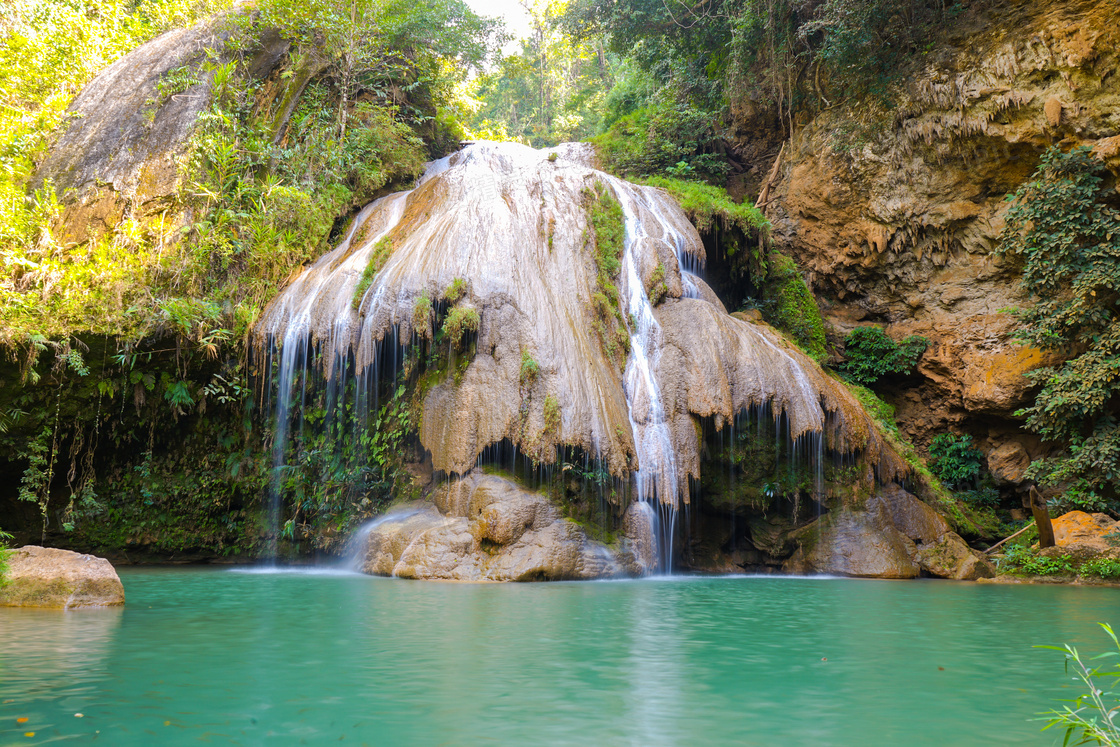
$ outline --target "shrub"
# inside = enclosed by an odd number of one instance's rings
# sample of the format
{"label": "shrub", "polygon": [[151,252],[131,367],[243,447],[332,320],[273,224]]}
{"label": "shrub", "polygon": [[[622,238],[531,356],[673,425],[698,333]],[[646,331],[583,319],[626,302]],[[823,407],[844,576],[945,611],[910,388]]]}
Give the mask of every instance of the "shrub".
{"label": "shrub", "polygon": [[1120,560],[1114,558],[1103,557],[1090,560],[1081,565],[1080,572],[1083,575],[1091,575],[1106,579],[1116,579],[1120,578]]}
{"label": "shrub", "polygon": [[1040,555],[1034,550],[1023,545],[1011,545],[1005,553],[1004,562],[1009,565],[1011,570],[1030,575],[1040,576],[1063,575],[1073,575],[1077,570],[1074,566],[1070,555],[1063,555],[1052,557]]}
{"label": "shrub", "polygon": [[10,567],[8,562],[12,551],[8,547],[7,543],[13,536],[0,529],[0,589],[8,583],[8,574]]}
{"label": "shrub", "polygon": [[432,302],[426,290],[415,300],[412,315],[412,323],[415,334],[425,337],[430,335],[430,327],[433,310]]}
{"label": "shrub", "polygon": [[845,361],[839,368],[849,379],[869,387],[888,375],[907,375],[913,372],[918,360],[929,345],[928,339],[915,335],[896,343],[881,328],[868,326],[855,329],[845,339]]}
{"label": "shrub", "polygon": [[1064,733],[1063,745],[1095,743],[1107,747],[1120,747],[1120,726],[1115,720],[1120,709],[1116,687],[1120,681],[1120,643],[1109,624],[1099,623],[1118,650],[1100,655],[1094,659],[1109,659],[1098,666],[1092,667],[1083,662],[1077,649],[1067,644],[1060,646],[1035,646],[1061,652],[1065,655],[1065,670],[1068,675],[1070,668],[1089,691],[1065,702],[1073,704],[1039,714],[1049,719],[1043,731],[1058,726]]}
{"label": "shrub", "polygon": [[524,387],[530,385],[535,381],[539,375],[540,370],[539,365],[532,356],[528,349],[523,349],[521,353],[520,382]]}
{"label": "shrub", "polygon": [[480,315],[477,309],[468,306],[454,307],[445,318],[442,330],[445,337],[457,347],[461,347],[463,341],[468,333],[477,333],[480,325]]}
{"label": "shrub", "polygon": [[952,488],[958,488],[966,483],[975,484],[980,472],[980,463],[981,453],[974,446],[970,435],[957,436],[949,433],[943,433],[935,437],[930,445],[931,469],[943,483]]}
{"label": "shrub", "polygon": [[449,304],[455,304],[467,294],[468,290],[468,285],[466,280],[460,277],[456,277],[444,291],[443,297]]}
{"label": "shrub", "polygon": [[1033,178],[1014,193],[1000,247],[1023,261],[1022,287],[1034,297],[1036,304],[1019,315],[1022,326],[1016,336],[1020,341],[1069,358],[1062,365],[1037,369],[1028,375],[1043,387],[1032,405],[1021,412],[1029,428],[1045,440],[1067,446],[1069,458],[1037,460],[1026,474],[1048,486],[1074,485],[1085,498],[1105,507],[1120,499],[1120,427],[1117,423],[1120,410],[1120,318],[1117,314],[1117,296],[1120,286],[1120,214],[1106,169],[1084,146],[1063,154],[1056,146],[1045,153]]}

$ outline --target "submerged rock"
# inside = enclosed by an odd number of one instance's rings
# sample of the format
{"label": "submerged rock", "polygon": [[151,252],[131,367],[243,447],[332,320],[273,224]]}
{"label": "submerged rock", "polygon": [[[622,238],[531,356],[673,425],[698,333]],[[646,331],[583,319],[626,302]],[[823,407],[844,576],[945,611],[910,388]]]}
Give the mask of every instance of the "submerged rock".
{"label": "submerged rock", "polygon": [[499,476],[470,474],[439,487],[429,500],[397,510],[378,520],[366,537],[359,563],[360,570],[368,574],[407,578],[470,581],[530,581],[604,578],[621,575],[629,554],[613,551],[589,538],[582,528],[561,516],[559,510],[542,494],[530,492]]}
{"label": "submerged rock", "polygon": [[123,605],[125,600],[124,589],[114,568],[106,559],[66,550],[29,545],[15,550],[9,560],[10,568],[7,585],[0,587],[0,606],[66,609]]}

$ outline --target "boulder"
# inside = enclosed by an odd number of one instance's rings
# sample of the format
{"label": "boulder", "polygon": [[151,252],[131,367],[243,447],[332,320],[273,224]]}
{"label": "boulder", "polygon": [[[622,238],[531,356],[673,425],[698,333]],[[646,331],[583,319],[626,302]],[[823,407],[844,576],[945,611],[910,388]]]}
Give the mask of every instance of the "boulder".
{"label": "boulder", "polygon": [[886,510],[894,527],[907,537],[919,544],[935,542],[950,530],[948,522],[930,506],[897,485],[890,485],[883,488],[878,499],[883,501]]}
{"label": "boulder", "polygon": [[33,546],[25,546],[14,551],[9,560],[8,583],[0,589],[0,606],[66,609],[123,605],[125,600],[124,589],[114,568],[106,559],[66,550]]}
{"label": "boulder", "polygon": [[628,570],[637,574],[651,573],[658,568],[658,550],[653,509],[648,503],[637,501],[628,506],[623,518],[623,534],[627,538],[629,547]]}
{"label": "boulder", "polygon": [[800,547],[782,569],[788,572],[802,573],[811,572],[861,577],[896,579],[917,577],[921,570],[912,558],[915,544],[894,527],[880,505],[875,505],[865,512],[842,507],[795,533],[792,537],[800,542]]}
{"label": "boulder", "polygon": [[543,495],[526,490],[502,477],[470,474],[442,485],[432,494],[431,501],[405,507],[387,515],[369,530],[360,566],[364,573],[405,578],[471,581],[523,581],[604,578],[619,575],[623,570],[614,553],[602,544],[591,541],[579,526],[560,516],[559,511]]}
{"label": "boulder", "polygon": [[1082,554],[1096,555],[1105,554],[1120,556],[1120,523],[1101,513],[1089,514],[1082,511],[1072,511],[1052,520],[1056,547],[1064,553],[1078,551]]}
{"label": "boulder", "polygon": [[[66,121],[35,177],[37,186],[49,182],[57,189],[64,208],[61,224],[65,243],[82,243],[115,227],[126,216],[141,220],[174,209],[180,184],[180,163],[188,149],[198,116],[211,105],[214,70],[208,66],[207,50],[213,50],[221,63],[242,57],[250,77],[259,81],[267,77],[290,47],[273,29],[261,29],[242,52],[228,44],[234,31],[228,15],[222,14],[187,28],[168,31],[121,58],[97,75],[78,95],[68,109]],[[186,88],[170,95],[164,92],[168,78],[178,70],[191,73]]]}
{"label": "boulder", "polygon": [[1016,485],[1022,482],[1024,473],[1031,461],[1030,457],[1023,445],[1016,441],[1010,441],[1002,444],[988,454],[987,461],[989,470],[996,482],[1001,485]]}
{"label": "boulder", "polygon": [[992,578],[997,574],[994,565],[981,554],[969,547],[960,536],[953,532],[946,532],[934,542],[922,545],[917,548],[915,559],[923,570],[935,576],[959,580],[977,580],[981,578]]}

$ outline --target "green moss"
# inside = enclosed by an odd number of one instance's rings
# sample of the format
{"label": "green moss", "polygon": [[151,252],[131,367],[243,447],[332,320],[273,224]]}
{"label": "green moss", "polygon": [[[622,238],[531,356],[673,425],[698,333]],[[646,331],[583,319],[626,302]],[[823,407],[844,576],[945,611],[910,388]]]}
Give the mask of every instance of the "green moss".
{"label": "green moss", "polygon": [[762,313],[768,322],[791,337],[804,352],[818,362],[823,361],[827,356],[823,321],[816,301],[793,261],[789,258],[777,252],[771,252],[769,262],[769,270],[764,289],[765,302]]}
{"label": "green moss", "polygon": [[647,292],[651,305],[657,306],[665,297],[668,293],[668,287],[665,281],[666,268],[660,261],[651,275]]}
{"label": "green moss", "polygon": [[677,201],[699,231],[704,234],[717,225],[726,230],[736,228],[747,234],[758,231],[768,231],[771,225],[762,212],[749,203],[736,203],[724,189],[701,182],[654,176],[640,181],[646,184],[664,189]]}
{"label": "green moss", "polygon": [[377,274],[391,255],[393,248],[390,236],[385,236],[376,243],[371,253],[370,258],[353,295],[352,306],[356,311],[360,308],[361,302]]}
{"label": "green moss", "polygon": [[555,435],[559,435],[561,423],[561,412],[559,402],[556,396],[552,394],[548,394],[545,399],[543,410],[544,422],[546,431]]}
{"label": "green moss", "polygon": [[414,332],[422,337],[430,337],[433,308],[431,298],[425,290],[414,302],[411,320],[413,326]]}
{"label": "green moss", "polygon": [[596,289],[592,295],[592,307],[595,318],[594,327],[599,335],[604,351],[619,367],[623,366],[630,351],[630,341],[621,307],[620,293],[614,279],[620,271],[624,239],[624,218],[621,206],[607,187],[600,182],[596,182],[593,188],[584,188],[583,193],[588,212],[591,233],[586,237],[591,246],[597,272]]}

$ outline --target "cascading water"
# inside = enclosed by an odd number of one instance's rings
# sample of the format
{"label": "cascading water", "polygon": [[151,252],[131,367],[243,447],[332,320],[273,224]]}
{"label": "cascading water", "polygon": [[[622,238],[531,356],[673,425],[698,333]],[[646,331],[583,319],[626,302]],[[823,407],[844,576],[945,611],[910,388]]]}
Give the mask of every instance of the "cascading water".
{"label": "cascading water", "polygon": [[[633,475],[635,496],[655,509],[644,513],[652,523],[651,531],[658,545],[658,571],[666,574],[671,572],[679,501],[675,449],[668,427],[656,373],[657,360],[663,340],[648,294],[638,272],[635,248],[646,235],[634,207],[619,189],[625,221],[625,234],[622,264],[626,303],[625,310],[632,320],[630,353],[624,372],[625,390],[630,423],[638,458],[638,468]],[[685,287],[695,292],[695,281],[689,276]],[[674,248],[679,258],[681,241],[674,241]]]}
{"label": "cascading water", "polygon": [[[731,317],[698,274],[704,259],[704,244],[678,205],[662,190],[634,185],[593,169],[588,147],[569,144],[541,152],[514,144],[477,143],[431,165],[413,190],[382,198],[359,213],[343,242],[300,276],[267,308],[255,330],[260,359],[278,363],[273,477],[268,504],[273,543],[279,531],[286,465],[291,462],[292,426],[310,395],[325,401],[319,425],[353,421],[352,441],[374,428],[379,392],[408,370],[417,388],[416,365],[427,366],[416,435],[435,475],[462,476],[474,470],[483,455],[498,445],[534,465],[555,465],[563,453],[577,453],[617,479],[629,475],[632,496],[657,543],[656,557],[645,570],[671,570],[678,513],[688,500],[688,485],[700,476],[699,418],[730,424],[739,413],[765,405],[793,442],[811,443],[818,465],[826,437],[838,454],[878,448],[860,408],[848,392],[768,330]],[[618,324],[630,342],[625,362],[613,358],[593,299],[601,283],[589,250],[588,188],[606,184],[622,208],[624,241],[618,282]],[[452,372],[448,324],[452,311],[477,318],[469,348]],[[428,349],[442,338],[448,352],[419,363],[415,352]],[[655,303],[646,288],[655,276],[663,280]],[[527,359],[536,373],[525,377]],[[308,392],[322,384],[327,393]]]}

